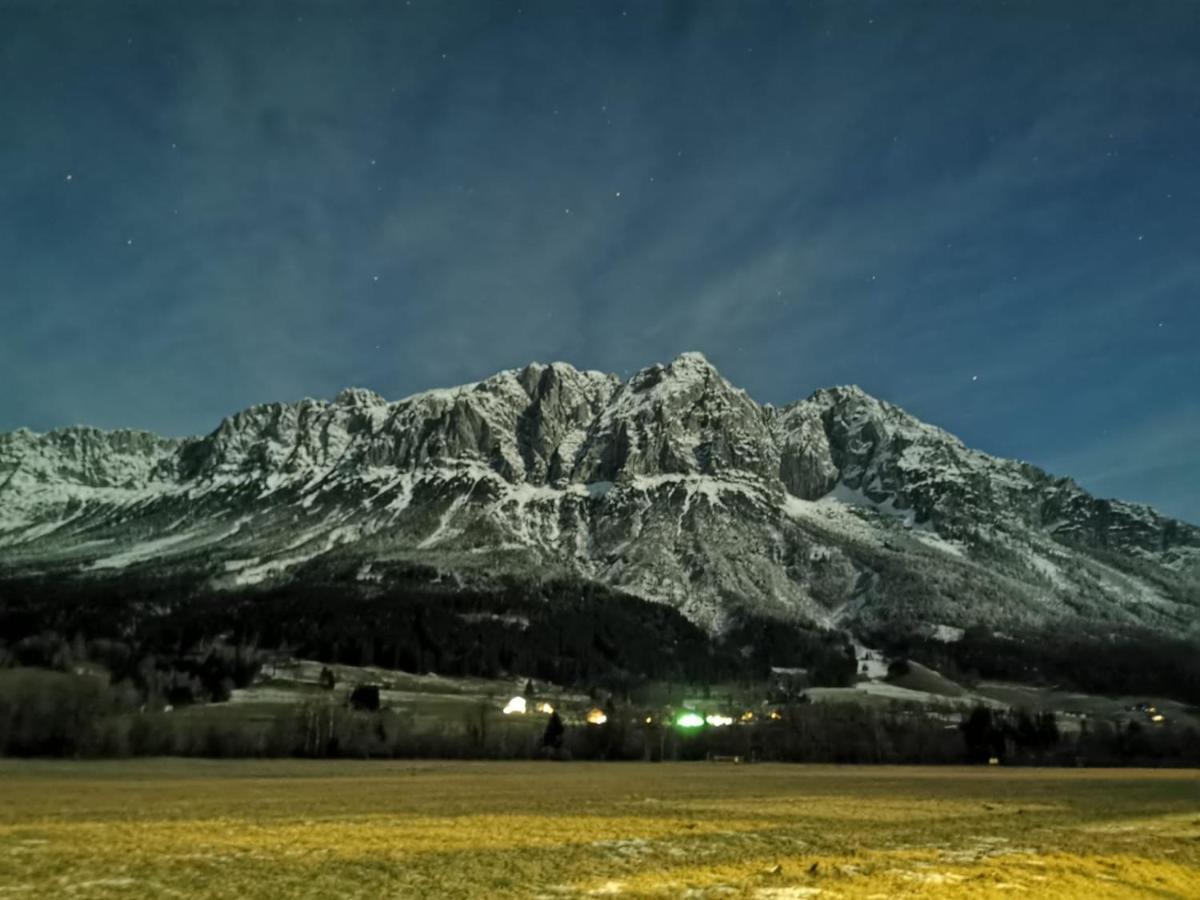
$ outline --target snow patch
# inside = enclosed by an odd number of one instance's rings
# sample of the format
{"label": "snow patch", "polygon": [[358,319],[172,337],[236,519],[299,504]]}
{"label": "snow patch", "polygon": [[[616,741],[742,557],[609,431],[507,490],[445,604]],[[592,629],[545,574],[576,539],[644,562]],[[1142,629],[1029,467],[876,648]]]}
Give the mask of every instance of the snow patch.
{"label": "snow patch", "polygon": [[961,641],[965,633],[964,629],[943,624],[937,624],[933,626],[933,631],[931,637],[935,640],[945,643],[954,643]]}
{"label": "snow patch", "polygon": [[173,535],[141,543],[119,553],[96,560],[87,568],[94,569],[107,569],[122,568],[135,563],[145,561],[163,555],[164,551],[191,540],[198,538],[202,534],[195,532],[186,532],[182,534]]}
{"label": "snow patch", "polygon": [[915,511],[911,509],[900,509],[895,504],[895,497],[891,497],[885,501],[876,501],[868,496],[861,490],[852,489],[840,482],[835,488],[816,502],[821,503],[838,503],[859,508],[869,509],[882,514],[901,519],[906,527],[912,527],[915,523]]}

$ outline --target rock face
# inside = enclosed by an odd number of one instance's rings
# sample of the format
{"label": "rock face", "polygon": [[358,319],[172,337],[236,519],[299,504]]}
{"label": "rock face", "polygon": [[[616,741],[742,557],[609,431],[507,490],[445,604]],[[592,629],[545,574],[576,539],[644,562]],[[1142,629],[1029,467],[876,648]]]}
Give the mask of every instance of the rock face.
{"label": "rock face", "polygon": [[698,353],[684,354],[667,366],[655,365],[638,373],[614,393],[588,433],[586,443],[572,473],[574,478],[581,481],[614,480],[619,476],[706,475],[740,472],[770,480],[778,476],[779,458],[763,410],[742,391],[734,388]]}
{"label": "rock face", "polygon": [[291,579],[324,567],[356,567],[365,581],[387,580],[389,567],[421,562],[460,579],[574,577],[598,581],[677,608],[715,632],[741,611],[855,627],[1040,623],[1079,616],[1177,631],[1195,630],[1200,613],[1200,528],[1162,517],[1147,507],[1093,498],[1071,481],[968,449],[958,439],[852,387],[825,389],[784,408],[761,406],[726,381],[700,354],[643,369],[627,381],[557,363],[504,372],[484,381],[389,402],[368,390],[348,389],[332,400],[258,405],[233,415],[204,437],[173,441],[145,433],[72,428],[37,436],[25,430],[0,436],[0,569],[112,575],[128,568],[200,572],[227,588]]}

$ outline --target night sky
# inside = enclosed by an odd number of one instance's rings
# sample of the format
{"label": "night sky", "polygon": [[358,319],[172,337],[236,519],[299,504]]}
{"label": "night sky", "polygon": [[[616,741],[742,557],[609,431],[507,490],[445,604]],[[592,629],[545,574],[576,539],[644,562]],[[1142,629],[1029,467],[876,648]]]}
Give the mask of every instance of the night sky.
{"label": "night sky", "polygon": [[246,3],[0,2],[0,430],[81,423],[183,434],[207,432],[225,415],[256,402],[332,396],[348,384],[370,387],[390,398],[485,377],[501,369],[559,359],[620,374],[697,349],[756,400],[784,404],[829,384],[856,383],[992,453],[1028,459],[1104,495],[1148,502],[1200,523],[1200,8],[1195,2],[689,3],[529,2]]}

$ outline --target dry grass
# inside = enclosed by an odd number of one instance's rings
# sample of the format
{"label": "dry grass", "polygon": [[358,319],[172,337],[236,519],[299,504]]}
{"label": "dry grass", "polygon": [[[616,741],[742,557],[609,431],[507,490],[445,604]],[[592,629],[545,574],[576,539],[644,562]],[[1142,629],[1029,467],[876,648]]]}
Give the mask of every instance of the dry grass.
{"label": "dry grass", "polygon": [[1200,776],[1193,772],[1016,770],[628,764],[227,762],[158,760],[114,763],[0,763],[0,897],[129,898],[202,897],[745,897],[775,900],[808,897],[989,896],[1200,897]]}

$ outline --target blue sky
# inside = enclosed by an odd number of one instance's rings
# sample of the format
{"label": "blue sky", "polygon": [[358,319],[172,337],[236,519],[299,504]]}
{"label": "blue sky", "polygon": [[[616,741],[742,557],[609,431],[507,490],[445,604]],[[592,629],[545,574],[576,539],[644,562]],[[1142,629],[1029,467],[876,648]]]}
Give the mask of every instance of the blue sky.
{"label": "blue sky", "polygon": [[1104,495],[1151,502],[1167,512],[1200,523],[1200,252],[1200,11],[1191,3],[454,3],[57,3],[0,1],[0,403],[0,429],[85,423],[197,434],[250,403],[332,394],[354,383],[394,397],[541,360],[625,373],[697,349],[758,400],[785,404],[827,384],[856,383],[990,452],[1030,460]]}

